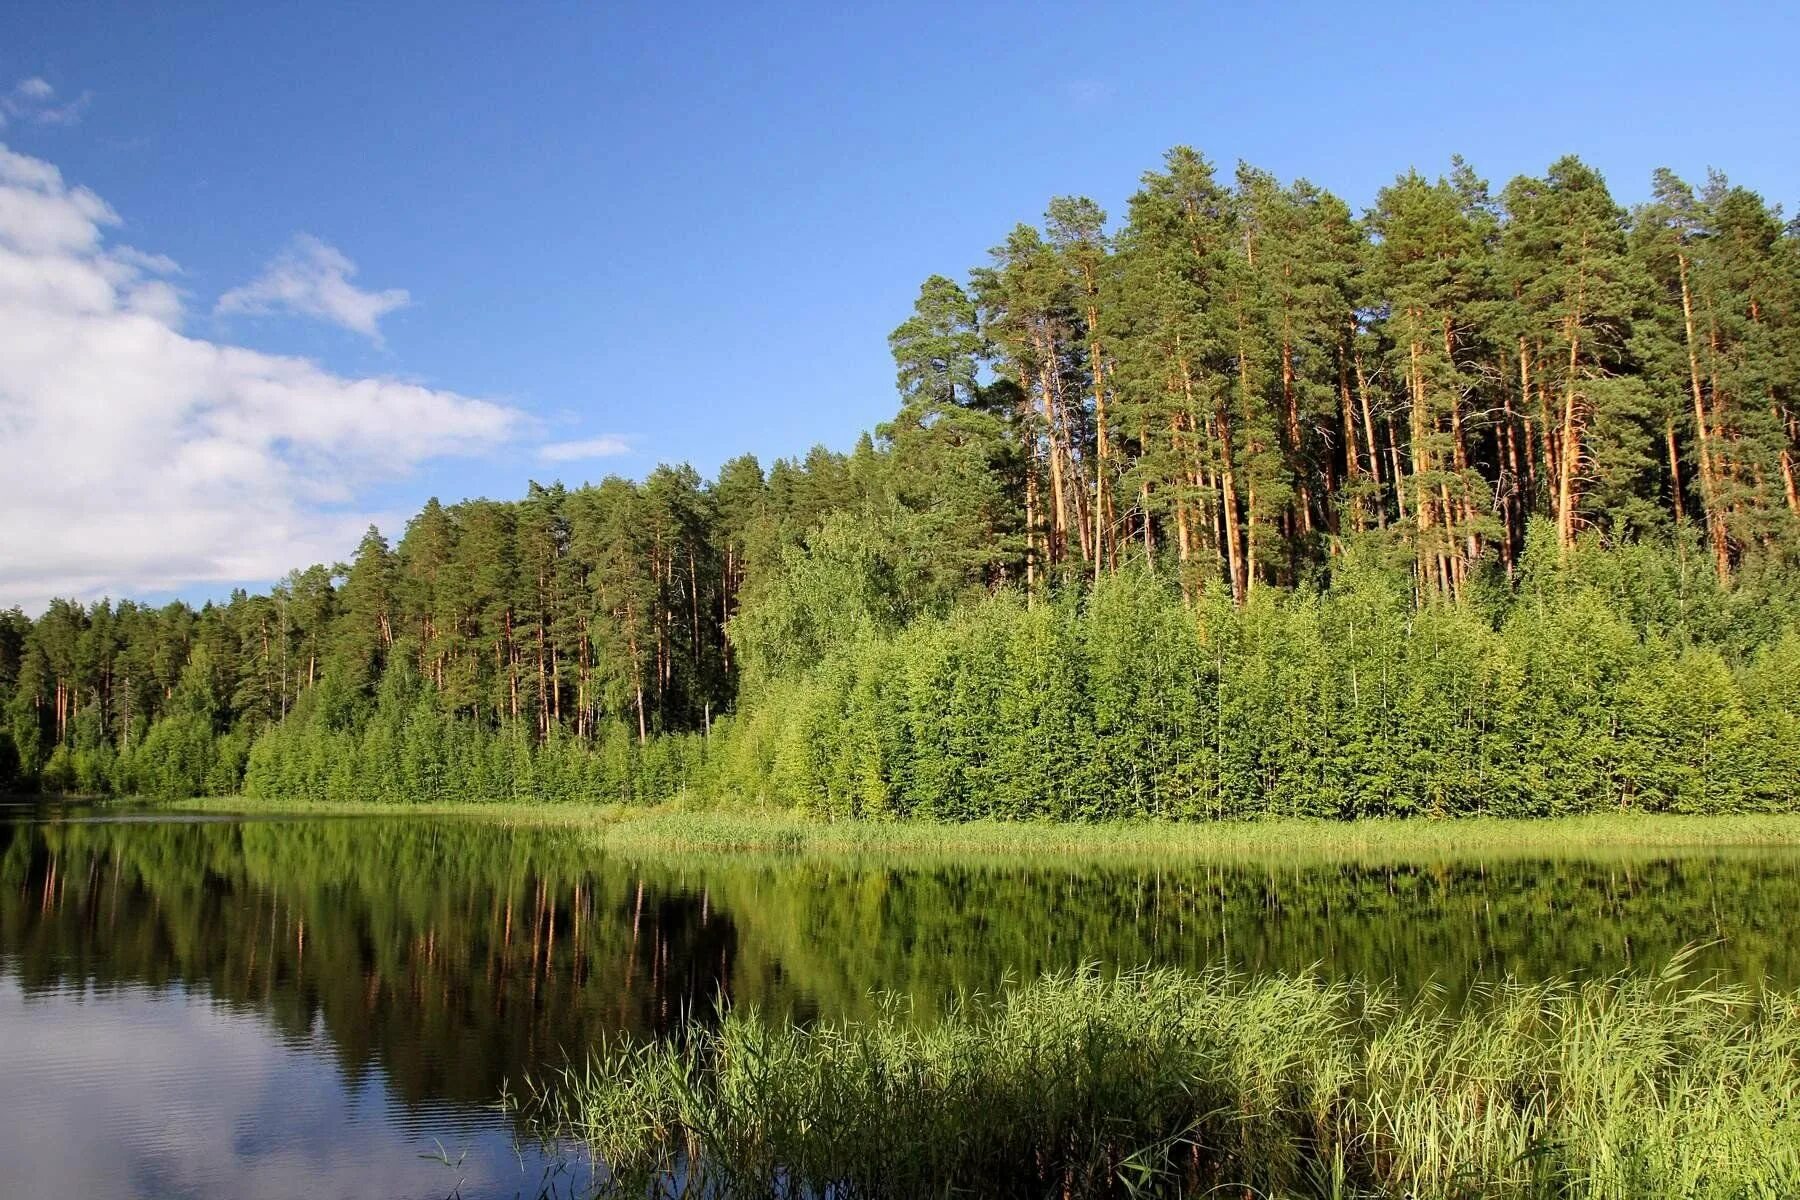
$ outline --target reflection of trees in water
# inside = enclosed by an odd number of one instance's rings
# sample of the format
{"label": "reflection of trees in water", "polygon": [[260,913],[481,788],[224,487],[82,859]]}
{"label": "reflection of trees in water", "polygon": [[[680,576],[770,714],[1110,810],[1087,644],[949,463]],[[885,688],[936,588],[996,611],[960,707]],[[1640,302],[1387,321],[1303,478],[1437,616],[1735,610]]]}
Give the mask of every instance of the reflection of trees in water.
{"label": "reflection of trees in water", "polygon": [[1637,854],[1588,859],[1396,864],[1173,864],[1127,868],[1071,864],[1067,859],[1025,864],[964,863],[916,869],[815,858],[742,862],[708,871],[714,900],[730,910],[746,952],[734,976],[735,993],[781,1011],[868,1014],[874,988],[909,995],[927,1019],[953,994],[992,989],[1007,973],[1017,979],[1094,960],[1115,965],[1225,963],[1251,973],[1321,968],[1334,974],[1393,981],[1408,992],[1434,982],[1454,1000],[1480,978],[1602,973],[1661,964],[1688,943],[1719,942],[1701,952],[1698,969],[1787,986],[1800,984],[1800,950],[1786,934],[1787,915],[1800,900],[1800,853],[1750,851],[1659,858]]}
{"label": "reflection of trees in water", "polygon": [[633,862],[595,855],[576,835],[450,820],[386,819],[0,826],[0,955],[28,991],[86,980],[99,986],[183,984],[260,1012],[296,1037],[321,1024],[350,1075],[379,1064],[404,1099],[490,1100],[504,1079],[581,1054],[604,1035],[666,1033],[691,1011],[707,1018],[720,994],[777,1016],[866,1015],[878,990],[910,995],[928,1019],[948,996],[1079,963],[1200,965],[1223,960],[1248,971],[1324,969],[1396,981],[1409,990],[1434,979],[1455,997],[1479,976],[1557,974],[1659,964],[1684,943],[1722,939],[1701,961],[1752,981],[1800,985],[1800,954],[1784,931],[1800,895],[1800,854],[1780,852],[1487,863],[1098,866],[1068,861],[897,864],[808,857],[669,857]]}
{"label": "reflection of trees in water", "polygon": [[729,995],[737,935],[704,891],[671,893],[641,874],[591,869],[566,839],[456,823],[324,821],[299,823],[0,826],[0,954],[27,992],[84,981],[99,987],[182,984],[263,1013],[289,1036],[305,1036],[320,1021],[349,1076],[378,1063],[408,1102],[435,1097],[484,1102],[527,1067],[557,1064],[611,1032],[654,1033],[673,1028],[688,1011],[709,1015],[719,994]]}

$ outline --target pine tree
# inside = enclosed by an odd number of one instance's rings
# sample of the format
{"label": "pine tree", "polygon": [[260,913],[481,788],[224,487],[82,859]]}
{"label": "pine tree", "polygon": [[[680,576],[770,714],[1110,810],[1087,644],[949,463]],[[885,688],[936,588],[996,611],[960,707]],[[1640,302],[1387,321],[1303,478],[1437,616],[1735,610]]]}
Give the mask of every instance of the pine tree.
{"label": "pine tree", "polygon": [[1501,243],[1500,274],[1512,297],[1521,346],[1521,378],[1533,378],[1540,412],[1549,505],[1564,552],[1571,549],[1579,532],[1606,517],[1588,498],[1591,492],[1616,500],[1633,495],[1639,478],[1653,461],[1650,406],[1639,382],[1630,375],[1629,351],[1634,318],[1646,289],[1626,252],[1624,218],[1598,174],[1571,156],[1553,163],[1545,179],[1516,178],[1502,194],[1508,217]]}
{"label": "pine tree", "polygon": [[1023,547],[1015,513],[1023,464],[1006,417],[992,408],[993,389],[983,389],[978,381],[983,342],[977,328],[976,306],[955,282],[935,275],[924,283],[913,315],[890,335],[902,404],[897,416],[877,429],[887,449],[883,492],[912,517],[905,528],[910,553],[932,579],[931,590],[952,598],[969,586],[995,588],[1018,576]]}
{"label": "pine tree", "polygon": [[1493,532],[1484,517],[1490,507],[1489,489],[1474,463],[1472,421],[1489,406],[1482,404],[1482,380],[1475,367],[1484,355],[1476,320],[1487,297],[1489,263],[1486,233],[1457,189],[1445,178],[1430,184],[1414,171],[1382,191],[1368,221],[1376,239],[1371,282],[1387,300],[1388,314],[1383,329],[1391,345],[1389,375],[1403,382],[1409,460],[1405,485],[1415,538],[1418,583],[1422,591],[1459,596],[1481,555],[1484,539]]}

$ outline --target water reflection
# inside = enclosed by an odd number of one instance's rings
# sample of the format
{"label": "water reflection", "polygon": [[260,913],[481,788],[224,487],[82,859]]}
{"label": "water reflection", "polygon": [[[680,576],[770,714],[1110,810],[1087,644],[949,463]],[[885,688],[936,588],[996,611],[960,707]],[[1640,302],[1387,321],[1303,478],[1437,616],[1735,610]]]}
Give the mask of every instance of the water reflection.
{"label": "water reflection", "polygon": [[[114,1196],[435,1195],[533,1195],[539,1163],[514,1159],[493,1102],[505,1080],[555,1064],[610,1035],[657,1036],[727,1000],[785,1018],[867,1014],[878,990],[908,994],[925,1020],[950,996],[1086,961],[1325,971],[1442,986],[1453,1003],[1480,976],[1599,972],[1660,963],[1685,943],[1706,942],[1701,965],[1753,983],[1800,986],[1800,957],[1783,924],[1800,900],[1800,855],[1790,851],[1384,865],[1175,863],[1132,866],[935,861],[926,865],[765,857],[624,859],[596,854],[579,835],[419,817],[234,821],[0,820],[0,1089],[16,1119],[0,1133],[5,1194]],[[436,1140],[472,1155],[456,1170],[417,1157]]]}
{"label": "water reflection", "polygon": [[[301,1197],[419,1197],[532,1195],[551,1167],[536,1158],[515,1159],[510,1131],[495,1114],[448,1105],[407,1106],[391,1094],[379,1072],[344,1073],[323,1029],[301,1038],[272,1036],[266,1021],[216,1005],[180,987],[68,988],[27,998],[14,979],[0,977],[0,1088],[8,1098],[6,1120],[0,1123],[0,1194],[21,1197],[230,1197],[252,1200]],[[440,1143],[449,1147],[454,1163],[430,1160]]]}

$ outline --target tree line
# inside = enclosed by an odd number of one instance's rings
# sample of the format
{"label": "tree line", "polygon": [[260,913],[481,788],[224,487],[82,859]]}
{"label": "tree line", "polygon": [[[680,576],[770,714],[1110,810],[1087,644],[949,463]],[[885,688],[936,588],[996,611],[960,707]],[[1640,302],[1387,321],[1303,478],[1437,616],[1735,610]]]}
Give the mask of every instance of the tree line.
{"label": "tree line", "polygon": [[[1409,633],[1386,644],[1396,664],[1417,658],[1416,627],[1463,620],[1503,634],[1527,569],[1610,575],[1604,554],[1648,553],[1679,564],[1683,595],[1732,598],[1746,616],[1786,613],[1800,524],[1800,224],[1718,174],[1697,188],[1659,170],[1648,201],[1626,210],[1594,170],[1572,157],[1494,191],[1460,160],[1441,178],[1401,174],[1361,217],[1328,191],[1241,165],[1228,182],[1196,151],[1177,148],[1145,176],[1118,224],[1084,197],[1052,199],[1041,226],[1020,224],[962,282],[933,274],[891,339],[900,409],[847,454],[817,448],[799,461],[732,460],[709,482],[685,466],[573,488],[533,484],[520,501],[429,502],[393,545],[372,528],[349,562],[298,569],[268,591],[203,605],[57,601],[39,618],[0,613],[0,781],[88,792],[273,792],[653,798],[725,769],[752,726],[805,709],[771,698],[882,644],[910,656],[932,637],[982,645],[984,623],[1037,622],[1051,645],[1126,596],[1177,645],[1194,630],[1281,620],[1383,583]],[[1782,640],[1761,618],[1761,642],[1624,625],[1638,642],[1715,655],[1733,681]],[[1336,670],[1358,656],[1333,627],[1317,651]],[[1038,733],[1028,741],[1054,763],[1080,742]],[[1150,729],[1160,717],[1130,707],[1111,720]],[[832,790],[815,778],[792,797],[816,803]],[[1549,623],[1533,636],[1573,639],[1590,633]]]}
{"label": "tree line", "polygon": [[425,697],[445,721],[486,739],[599,743],[611,732],[648,746],[657,734],[702,729],[734,700],[737,669],[725,627],[756,564],[830,511],[859,502],[856,472],[874,462],[867,445],[857,457],[816,450],[803,462],[780,462],[766,472],[750,457],[732,461],[708,484],[689,468],[659,467],[642,483],[616,478],[576,489],[532,484],[523,501],[428,502],[395,545],[371,527],[350,562],[295,570],[266,593],[234,592],[226,602],[191,606],[57,600],[34,622],[15,609],[0,616],[0,778],[83,792],[236,791],[256,737],[276,731],[358,734],[398,696]]}
{"label": "tree line", "polygon": [[1652,201],[1625,211],[1594,170],[1570,156],[1495,193],[1463,162],[1435,181],[1409,170],[1358,220],[1342,200],[1303,180],[1287,186],[1244,164],[1226,186],[1202,155],[1179,147],[1142,180],[1119,229],[1087,198],[1053,199],[1041,228],[1020,224],[963,285],[939,275],[926,280],[913,314],[892,336],[904,406],[888,433],[897,452],[983,479],[1004,462],[1002,496],[964,490],[965,545],[983,547],[993,577],[1117,570],[1126,559],[1174,560],[1187,580],[1222,579],[1239,601],[1263,585],[1293,586],[1330,561],[1346,537],[1375,531],[1412,562],[1418,591],[1456,597],[1488,557],[1511,569],[1533,519],[1548,519],[1565,549],[1587,532],[1627,538],[1687,521],[1704,528],[1720,576],[1729,576],[1745,558],[1785,550],[1800,512],[1795,463],[1800,433],[1800,232],[1759,197],[1715,174],[1698,191],[1666,170],[1655,172]]}

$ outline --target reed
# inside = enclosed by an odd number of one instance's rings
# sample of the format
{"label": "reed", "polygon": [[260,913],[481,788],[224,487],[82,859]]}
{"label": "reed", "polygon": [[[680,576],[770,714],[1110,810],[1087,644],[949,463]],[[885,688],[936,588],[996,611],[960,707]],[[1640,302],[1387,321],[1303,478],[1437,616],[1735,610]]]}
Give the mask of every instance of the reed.
{"label": "reed", "polygon": [[267,816],[340,815],[467,818],[517,826],[575,829],[588,836],[596,850],[615,852],[737,853],[760,852],[883,857],[1025,857],[1050,855],[1145,860],[1161,857],[1359,859],[1569,854],[1613,850],[1667,850],[1800,845],[1800,814],[1684,815],[1628,812],[1525,819],[1458,817],[1336,821],[1292,818],[1188,822],[1133,820],[1090,822],[1017,821],[829,820],[777,810],[685,807],[676,803],[648,809],[623,806],[531,803],[398,805],[380,802],[293,802],[234,797],[193,799],[162,806],[176,811]]}
{"label": "reed", "polygon": [[1661,974],[1534,985],[1500,982],[1452,1012],[1429,993],[1405,1000],[1379,987],[1306,976],[1251,979],[1224,973],[1077,971],[965,1001],[941,1021],[919,1029],[895,1000],[869,1023],[769,1026],[750,1013],[729,1013],[719,1026],[692,1025],[677,1042],[606,1044],[585,1062],[532,1084],[511,1102],[543,1138],[593,1155],[602,1194],[641,1197],[1189,1196],[1470,1198],[1794,1197],[1800,1181],[1800,996],[1694,981],[1682,955]]}

